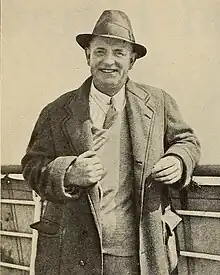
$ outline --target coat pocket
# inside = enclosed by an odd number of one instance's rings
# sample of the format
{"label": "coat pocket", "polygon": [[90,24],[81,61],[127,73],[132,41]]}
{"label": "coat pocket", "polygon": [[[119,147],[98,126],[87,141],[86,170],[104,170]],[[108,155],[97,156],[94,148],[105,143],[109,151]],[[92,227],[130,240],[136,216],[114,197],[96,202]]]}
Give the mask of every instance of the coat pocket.
{"label": "coat pocket", "polygon": [[177,247],[176,239],[175,230],[177,226],[182,220],[182,218],[180,217],[174,212],[169,208],[165,210],[165,212],[162,217],[163,230],[164,236],[163,235],[164,239],[165,248],[167,256],[169,269],[170,272],[174,270],[174,269],[177,265],[178,260]]}
{"label": "coat pocket", "polygon": [[62,245],[64,230],[62,226],[56,223],[49,220],[43,218],[38,222],[31,224],[30,227],[38,231],[38,235],[37,252],[35,262],[35,274],[47,274],[60,275],[60,266],[62,254],[61,249],[62,251]]}
{"label": "coat pocket", "polygon": [[46,219],[42,219],[38,222],[34,223],[30,225],[31,228],[37,230],[39,234],[50,237],[57,236],[62,233],[62,226],[57,223],[54,222]]}

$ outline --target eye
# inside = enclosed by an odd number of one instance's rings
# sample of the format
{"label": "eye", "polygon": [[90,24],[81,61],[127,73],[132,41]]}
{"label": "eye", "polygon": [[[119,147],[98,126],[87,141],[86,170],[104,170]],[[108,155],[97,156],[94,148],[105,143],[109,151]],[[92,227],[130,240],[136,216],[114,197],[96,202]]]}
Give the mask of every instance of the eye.
{"label": "eye", "polygon": [[114,52],[116,56],[121,57],[126,56],[126,52],[122,49],[116,49]]}
{"label": "eye", "polygon": [[101,56],[105,54],[105,50],[100,48],[99,48],[95,50],[95,54],[98,56]]}

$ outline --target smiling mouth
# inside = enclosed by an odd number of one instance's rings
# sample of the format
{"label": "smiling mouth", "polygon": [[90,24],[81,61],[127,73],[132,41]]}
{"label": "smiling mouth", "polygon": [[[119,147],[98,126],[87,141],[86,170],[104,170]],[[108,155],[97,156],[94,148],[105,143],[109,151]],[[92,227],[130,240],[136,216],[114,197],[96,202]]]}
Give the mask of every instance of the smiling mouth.
{"label": "smiling mouth", "polygon": [[103,69],[105,68],[99,70],[104,73],[113,73],[118,71],[115,69]]}

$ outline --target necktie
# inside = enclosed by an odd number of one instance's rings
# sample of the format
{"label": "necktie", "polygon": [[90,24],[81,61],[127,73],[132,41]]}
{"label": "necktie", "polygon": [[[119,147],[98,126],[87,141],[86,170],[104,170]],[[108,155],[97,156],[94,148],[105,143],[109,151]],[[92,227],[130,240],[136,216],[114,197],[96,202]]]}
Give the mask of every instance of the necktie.
{"label": "necktie", "polygon": [[118,113],[114,105],[115,105],[115,99],[112,97],[111,96],[109,108],[107,112],[103,126],[104,129],[109,129],[113,124],[117,117]]}

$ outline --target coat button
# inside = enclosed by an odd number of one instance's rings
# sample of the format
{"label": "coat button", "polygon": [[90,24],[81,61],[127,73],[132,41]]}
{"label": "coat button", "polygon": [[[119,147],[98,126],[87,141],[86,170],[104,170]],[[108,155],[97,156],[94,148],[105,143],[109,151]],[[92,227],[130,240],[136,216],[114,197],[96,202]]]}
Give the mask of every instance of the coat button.
{"label": "coat button", "polygon": [[144,165],[143,164],[143,162],[142,161],[137,159],[136,161],[135,159],[136,164],[140,166]]}
{"label": "coat button", "polygon": [[85,262],[86,261],[80,260],[79,264],[81,265],[79,266],[85,266]]}

